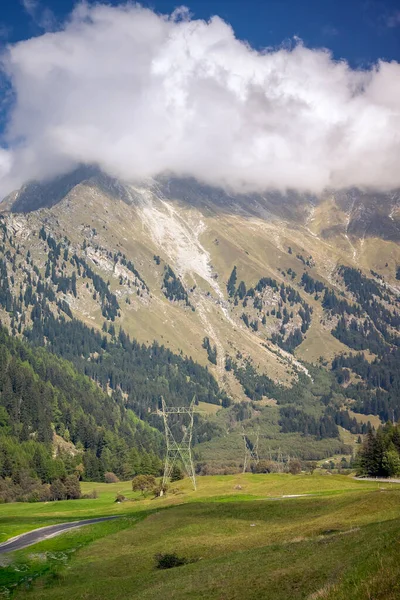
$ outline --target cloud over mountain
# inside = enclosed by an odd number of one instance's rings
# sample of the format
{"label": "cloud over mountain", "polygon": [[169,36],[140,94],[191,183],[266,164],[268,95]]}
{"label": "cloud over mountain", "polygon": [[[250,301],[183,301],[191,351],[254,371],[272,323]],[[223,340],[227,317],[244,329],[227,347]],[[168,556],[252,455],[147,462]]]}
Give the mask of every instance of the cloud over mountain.
{"label": "cloud over mountain", "polygon": [[0,150],[0,195],[4,195],[28,179],[48,177],[68,171],[81,162],[96,164],[110,174],[130,181],[167,172],[193,176],[209,184],[227,186],[237,191],[292,188],[316,192],[328,187],[356,186],[388,189],[400,187],[400,63],[383,61],[366,71],[352,70],[346,62],[335,62],[327,50],[308,49],[299,42],[292,47],[258,52],[236,38],[230,26],[216,16],[208,22],[191,19],[187,11],[180,9],[170,16],[164,16],[132,4],[114,7],[84,3],[78,6],[60,30],[9,46],[2,58],[3,68],[11,83],[14,96],[3,146]]}

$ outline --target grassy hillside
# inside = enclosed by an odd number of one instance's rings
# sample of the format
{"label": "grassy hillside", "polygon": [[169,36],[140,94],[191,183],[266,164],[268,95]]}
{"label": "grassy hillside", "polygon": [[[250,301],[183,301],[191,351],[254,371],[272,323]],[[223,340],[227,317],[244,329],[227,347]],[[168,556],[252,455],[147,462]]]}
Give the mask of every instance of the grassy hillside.
{"label": "grassy hillside", "polygon": [[[198,492],[192,491],[188,480],[172,485],[176,491],[159,500],[143,499],[129,491],[129,484],[94,484],[100,494],[97,499],[41,505],[18,505],[13,512],[14,524],[10,527],[10,507],[0,507],[0,526],[8,525],[8,536],[38,526],[71,519],[120,513],[124,518],[71,532],[2,558],[4,585],[18,584],[12,597],[25,598],[29,588],[29,597],[41,599],[116,598],[153,598],[161,594],[165,599],[202,598],[227,599],[264,597],[268,600],[311,598],[394,599],[398,597],[398,574],[396,541],[400,531],[399,485],[359,481],[343,476],[314,475],[310,476],[270,475],[248,475],[198,478]],[[155,554],[173,552],[194,562],[164,571],[155,568]],[[125,493],[129,500],[120,504],[113,503],[116,492]]]}

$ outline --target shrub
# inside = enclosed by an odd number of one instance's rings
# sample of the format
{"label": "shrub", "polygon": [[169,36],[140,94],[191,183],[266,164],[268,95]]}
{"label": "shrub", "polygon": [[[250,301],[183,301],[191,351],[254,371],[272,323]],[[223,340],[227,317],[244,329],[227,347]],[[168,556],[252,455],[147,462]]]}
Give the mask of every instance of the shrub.
{"label": "shrub", "polygon": [[79,479],[74,475],[68,475],[63,481],[66,493],[66,499],[79,499],[81,496],[81,491]]}
{"label": "shrub", "polygon": [[184,565],[190,562],[192,562],[183,557],[179,557],[174,553],[166,553],[164,554],[159,554],[155,555],[156,568],[161,569],[167,569],[176,567]]}
{"label": "shrub", "polygon": [[105,484],[106,483],[117,483],[120,481],[118,477],[112,472],[106,472],[104,475]]}
{"label": "shrub", "polygon": [[156,481],[155,477],[152,475],[137,475],[132,481],[132,491],[141,491],[143,496],[147,492],[151,490],[155,487]]}
{"label": "shrub", "polygon": [[7,503],[15,501],[15,487],[11,479],[12,478],[0,478],[0,503]]}
{"label": "shrub", "polygon": [[310,474],[314,474],[313,473],[319,464],[315,461],[309,461],[305,463],[305,466],[307,470]]}
{"label": "shrub", "polygon": [[260,460],[255,467],[254,471],[257,473],[274,473],[278,472],[278,468],[279,466],[275,461],[267,460]]}
{"label": "shrub", "polygon": [[123,495],[121,494],[117,494],[116,497],[115,502],[117,503],[124,502],[128,499]]}
{"label": "shrub", "polygon": [[76,499],[81,497],[80,484],[76,477],[72,475],[67,477],[54,479],[51,485],[42,482],[38,479],[30,476],[26,471],[21,470],[16,481],[10,478],[0,478],[0,503],[15,502],[42,502],[55,500]]}
{"label": "shrub", "polygon": [[175,482],[183,479],[184,477],[183,471],[182,470],[178,465],[174,465],[174,466],[171,473],[171,482]]}
{"label": "shrub", "polygon": [[50,490],[51,500],[65,500],[67,497],[67,493],[65,487],[63,483],[60,479],[57,479],[52,482],[50,486]]}
{"label": "shrub", "polygon": [[301,473],[302,465],[301,467],[301,462],[297,459],[291,459],[289,462],[288,469],[289,473],[293,474],[291,475],[296,475]]}
{"label": "shrub", "polygon": [[169,485],[160,483],[153,488],[153,492],[155,497],[159,497],[165,495],[168,489],[168,486]]}
{"label": "shrub", "polygon": [[[22,497],[20,501],[35,502],[43,502],[50,501],[51,499],[50,485],[46,484],[42,484],[36,488],[28,495],[23,498]],[[21,498],[17,498],[18,502]]]}
{"label": "shrub", "polygon": [[98,498],[98,494],[97,490],[93,489],[92,491],[88,493],[81,496],[82,499],[96,499]]}

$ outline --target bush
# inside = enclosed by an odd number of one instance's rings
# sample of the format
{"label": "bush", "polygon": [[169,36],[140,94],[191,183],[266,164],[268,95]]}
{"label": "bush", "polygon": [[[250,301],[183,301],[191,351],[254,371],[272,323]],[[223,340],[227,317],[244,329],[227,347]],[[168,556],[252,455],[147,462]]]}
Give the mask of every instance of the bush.
{"label": "bush", "polygon": [[292,459],[289,461],[288,468],[288,472],[292,474],[292,475],[296,475],[301,473],[302,467],[301,462],[297,459]]}
{"label": "bush", "polygon": [[171,474],[171,482],[175,482],[183,479],[184,477],[184,475],[181,469],[178,465],[174,465]]}
{"label": "bush", "polygon": [[[50,485],[46,484],[41,484],[43,485],[39,486],[27,496],[24,497],[21,501],[34,502],[44,502],[51,501]],[[20,501],[21,498],[17,498],[17,501]]]}
{"label": "bush", "polygon": [[114,483],[118,483],[120,481],[118,477],[112,472],[106,472],[104,475],[105,484],[106,483],[110,483],[110,484]]}
{"label": "bush", "polygon": [[0,478],[0,503],[17,502],[42,502],[55,500],[76,499],[81,497],[80,484],[77,478],[73,475],[62,478],[54,479],[51,485],[42,483],[39,479],[30,476],[26,471],[23,470],[19,473],[16,482],[11,478]]}
{"label": "bush", "polygon": [[15,487],[11,479],[12,478],[0,478],[0,503],[9,503],[15,501]]}
{"label": "bush", "polygon": [[153,488],[154,497],[159,497],[165,495],[168,489],[168,486],[169,485],[160,483]]}
{"label": "bush", "polygon": [[96,499],[98,498],[98,494],[97,490],[93,489],[92,491],[88,493],[81,496],[82,499]]}
{"label": "bush", "polygon": [[124,502],[128,499],[123,495],[121,494],[117,494],[116,497],[115,502],[118,503]]}
{"label": "bush", "polygon": [[143,495],[154,488],[156,484],[156,478],[152,475],[137,475],[132,481],[132,491],[141,491]]}
{"label": "bush", "polygon": [[63,482],[64,484],[66,495],[66,499],[79,499],[81,496],[81,491],[79,479],[74,475],[70,475],[65,478]]}
{"label": "bush", "polygon": [[55,479],[51,484],[43,483],[38,479],[29,475],[22,470],[19,474],[18,481],[13,481],[10,477],[4,478],[0,478],[0,504],[8,502],[47,502],[50,500],[70,500],[81,497],[81,493],[79,481],[72,475],[63,479]]}
{"label": "bush", "polygon": [[67,493],[65,487],[63,483],[60,479],[57,479],[52,482],[50,486],[50,490],[51,500],[55,500],[56,501],[61,500],[65,500],[67,497]]}
{"label": "bush", "polygon": [[60,500],[79,499],[81,496],[80,482],[75,475],[71,475],[61,479],[56,479],[51,483],[50,488],[50,496],[51,500]]}
{"label": "bush", "polygon": [[278,472],[278,468],[279,466],[275,461],[267,460],[261,460],[256,464],[254,469],[255,473],[274,473]]}
{"label": "bush", "polygon": [[165,554],[159,554],[155,555],[156,568],[161,569],[167,569],[176,567],[181,566],[187,564],[191,561],[183,557],[179,557],[174,553],[169,554],[167,553]]}
{"label": "bush", "polygon": [[308,461],[305,463],[305,467],[307,471],[311,474],[314,472],[318,465],[319,464],[315,461]]}

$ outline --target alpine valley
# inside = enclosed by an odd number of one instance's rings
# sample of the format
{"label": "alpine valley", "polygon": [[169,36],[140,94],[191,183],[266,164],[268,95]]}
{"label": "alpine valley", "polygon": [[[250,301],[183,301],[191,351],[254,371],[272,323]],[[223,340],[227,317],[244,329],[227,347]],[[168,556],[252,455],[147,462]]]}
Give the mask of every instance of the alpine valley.
{"label": "alpine valley", "polygon": [[32,182],[6,197],[0,206],[0,314],[3,327],[0,337],[0,381],[1,477],[11,476],[35,456],[36,471],[46,469],[41,481],[51,481],[58,469],[80,469],[83,480],[100,480],[108,470],[125,480],[138,473],[159,473],[164,452],[163,421],[157,413],[161,396],[171,405],[184,405],[197,398],[193,446],[197,472],[204,474],[238,472],[243,464],[243,432],[252,441],[259,431],[259,457],[350,463],[356,449],[369,429],[400,416],[400,191],[381,194],[351,189],[315,197],[293,192],[240,195],[202,185],[193,179],[166,178],[129,184],[111,178],[93,167],[83,167],[48,182]]}

